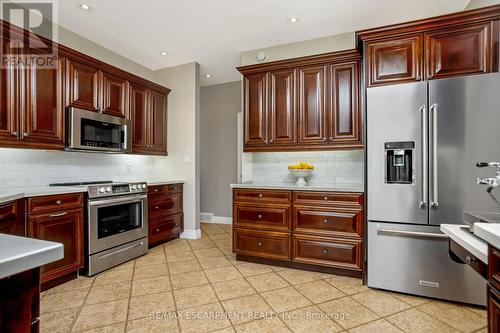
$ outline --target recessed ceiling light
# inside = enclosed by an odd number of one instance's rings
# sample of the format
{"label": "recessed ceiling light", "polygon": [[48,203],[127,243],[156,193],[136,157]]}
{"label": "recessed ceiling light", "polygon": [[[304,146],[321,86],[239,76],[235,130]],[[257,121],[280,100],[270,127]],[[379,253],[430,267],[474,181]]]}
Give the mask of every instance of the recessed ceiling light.
{"label": "recessed ceiling light", "polygon": [[211,76],[211,74],[205,74],[206,79],[207,78],[210,78]]}
{"label": "recessed ceiling light", "polygon": [[298,20],[298,18],[294,16],[287,18],[287,22],[290,23],[296,23]]}
{"label": "recessed ceiling light", "polygon": [[167,52],[166,51],[162,51],[159,53],[163,56],[166,56],[167,54]]}
{"label": "recessed ceiling light", "polygon": [[86,4],[80,4],[80,8],[84,10],[88,10],[91,8]]}

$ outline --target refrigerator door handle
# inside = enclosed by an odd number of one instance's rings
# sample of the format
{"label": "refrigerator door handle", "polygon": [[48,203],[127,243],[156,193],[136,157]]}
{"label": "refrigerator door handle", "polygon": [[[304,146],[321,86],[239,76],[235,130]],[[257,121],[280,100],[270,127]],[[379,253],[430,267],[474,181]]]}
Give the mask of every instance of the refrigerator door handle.
{"label": "refrigerator door handle", "polygon": [[421,139],[422,149],[421,147],[422,153],[421,159],[422,165],[422,171],[421,198],[420,207],[422,208],[427,206],[428,202],[428,131],[428,114],[426,105],[422,105],[420,108],[421,118],[421,134],[422,138]]}
{"label": "refrigerator door handle", "polygon": [[431,206],[438,207],[438,160],[437,156],[438,138],[438,122],[437,118],[438,108],[438,104],[431,104],[430,111],[432,114],[432,193]]}
{"label": "refrigerator door handle", "polygon": [[445,239],[449,238],[447,235],[438,233],[421,232],[413,231],[395,230],[389,229],[385,229],[380,226],[377,225],[377,233],[380,234],[384,234],[398,236],[418,237],[425,238],[434,238]]}

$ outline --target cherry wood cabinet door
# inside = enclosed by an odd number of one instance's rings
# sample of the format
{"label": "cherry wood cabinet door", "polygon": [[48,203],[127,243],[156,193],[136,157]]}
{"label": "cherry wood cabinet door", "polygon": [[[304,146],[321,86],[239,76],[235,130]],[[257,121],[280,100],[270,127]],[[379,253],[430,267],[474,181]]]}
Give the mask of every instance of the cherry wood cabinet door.
{"label": "cherry wood cabinet door", "polygon": [[[17,83],[17,69],[13,67],[0,69],[0,141],[17,141],[19,136],[18,108],[17,101],[18,94]],[[3,50],[9,49],[10,41],[6,38],[0,35],[2,38]]]}
{"label": "cherry wood cabinet door", "polygon": [[167,96],[155,91],[150,91],[150,105],[149,138],[149,147],[151,150],[161,154],[167,154]]}
{"label": "cherry wood cabinet door", "polygon": [[298,130],[299,136],[297,141],[301,144],[323,144],[327,142],[326,125],[325,90],[326,88],[326,65],[306,67],[298,69],[298,104],[299,106],[298,119],[299,126]]}
{"label": "cherry wood cabinet door", "polygon": [[456,75],[472,74],[479,73],[486,73],[491,71],[491,55],[492,51],[491,38],[491,21],[464,27],[451,28],[425,33],[425,50],[426,70],[427,78],[434,79]]}
{"label": "cherry wood cabinet door", "polygon": [[29,142],[35,144],[48,144],[58,147],[64,147],[64,122],[63,89],[64,63],[64,58],[59,58],[56,64],[56,68],[40,68],[34,64],[27,68],[21,69],[21,92],[20,115],[22,122],[20,138],[25,142]]}
{"label": "cherry wood cabinet door", "polygon": [[29,237],[58,242],[64,244],[64,258],[41,267],[41,284],[48,281],[75,271],[83,266],[83,209],[77,209],[75,210],[49,213],[29,216],[28,223],[28,233]]}
{"label": "cherry wood cabinet door", "polygon": [[244,146],[261,146],[266,144],[268,139],[267,134],[267,74],[263,73],[246,75],[243,82],[244,86]]}
{"label": "cherry wood cabinet door", "polygon": [[133,151],[142,151],[148,149],[148,92],[147,88],[139,85],[131,84],[130,89],[129,104],[130,102],[129,114],[128,118],[132,121],[132,147]]}
{"label": "cherry wood cabinet door", "polygon": [[128,105],[127,100],[127,96],[129,84],[127,80],[108,74],[104,72],[101,72],[102,92],[102,100],[101,109],[104,114],[107,114],[120,117],[125,117],[127,111],[126,109]]}
{"label": "cherry wood cabinet door", "polygon": [[356,62],[346,64],[329,66],[329,75],[330,79],[329,92],[329,122],[328,126],[329,138],[329,143],[360,143],[360,118],[361,118],[359,106],[359,64]]}
{"label": "cherry wood cabinet door", "polygon": [[366,48],[366,59],[368,72],[367,79],[367,87],[379,85],[401,83],[418,81],[422,80],[422,63],[423,53],[422,49],[423,41],[423,34],[415,34],[404,37],[396,37],[367,43]]}
{"label": "cherry wood cabinet door", "polygon": [[296,144],[297,118],[295,110],[295,70],[291,69],[289,70],[282,70],[270,72],[269,77],[269,122],[269,144]]}
{"label": "cherry wood cabinet door", "polygon": [[92,111],[97,111],[99,108],[99,73],[98,69],[69,60],[66,61],[66,106],[71,106]]}

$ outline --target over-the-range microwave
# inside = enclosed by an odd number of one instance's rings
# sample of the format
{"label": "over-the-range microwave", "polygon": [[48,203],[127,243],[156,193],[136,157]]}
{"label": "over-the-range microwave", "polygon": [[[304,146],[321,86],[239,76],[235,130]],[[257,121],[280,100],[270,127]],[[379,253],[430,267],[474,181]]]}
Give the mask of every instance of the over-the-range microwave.
{"label": "over-the-range microwave", "polygon": [[66,150],[79,151],[113,153],[131,153],[132,139],[131,122],[123,118],[77,108],[69,107],[66,114]]}

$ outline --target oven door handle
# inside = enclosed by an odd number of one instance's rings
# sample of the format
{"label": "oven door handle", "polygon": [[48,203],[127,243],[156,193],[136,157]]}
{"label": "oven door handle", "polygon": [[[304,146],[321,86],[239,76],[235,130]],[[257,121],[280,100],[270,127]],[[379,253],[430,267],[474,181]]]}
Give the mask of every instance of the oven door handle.
{"label": "oven door handle", "polygon": [[133,248],[144,245],[144,242],[140,242],[121,249],[119,249],[115,251],[102,255],[101,255],[97,258],[101,259],[124,252]]}
{"label": "oven door handle", "polygon": [[147,199],[147,195],[142,195],[138,196],[133,196],[110,199],[106,199],[94,201],[90,201],[89,204],[91,206],[103,206],[111,204],[120,203],[130,203],[139,202],[144,200]]}

